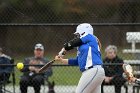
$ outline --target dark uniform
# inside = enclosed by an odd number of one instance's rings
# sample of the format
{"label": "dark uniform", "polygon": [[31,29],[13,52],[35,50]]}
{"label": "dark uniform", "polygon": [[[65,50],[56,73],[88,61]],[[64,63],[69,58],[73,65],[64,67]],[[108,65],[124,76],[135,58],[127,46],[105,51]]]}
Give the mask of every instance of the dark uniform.
{"label": "dark uniform", "polygon": [[[21,71],[23,72],[23,76],[22,74],[20,82],[20,87],[21,93],[27,93],[27,87],[29,86],[33,86],[35,91],[35,93],[40,93],[40,89],[42,84],[44,84],[44,79],[48,79],[48,77],[52,75],[52,69],[50,68],[44,73],[37,73],[32,71],[32,73],[29,69],[29,66],[25,66]],[[28,64],[32,65],[31,61],[35,61],[34,65],[43,64],[47,63],[49,61],[45,58],[40,58],[30,57],[32,58],[27,58],[24,60],[24,64]],[[43,66],[41,66],[36,66],[36,68],[39,68]]]}
{"label": "dark uniform", "polygon": [[[124,85],[125,81],[126,83],[126,79],[124,79],[122,75],[123,73],[123,69],[121,65],[104,65],[105,75],[105,76],[109,77],[113,77],[113,78],[109,83],[105,83],[105,81],[103,81],[101,89],[102,89],[101,92],[102,90],[102,93],[103,93],[103,86],[104,85],[114,85],[115,87],[115,93],[121,93],[121,86]],[[111,60],[107,58],[106,58],[102,61],[105,63],[111,63],[109,64],[114,63],[123,63],[123,60],[121,59],[117,56],[115,58]]]}
{"label": "dark uniform", "polygon": [[[2,85],[9,81],[10,75],[12,72],[13,67],[11,66],[0,66],[0,93],[4,93],[2,91]],[[0,57],[0,64],[7,64],[7,65],[11,64],[11,58],[6,55],[2,54]]]}

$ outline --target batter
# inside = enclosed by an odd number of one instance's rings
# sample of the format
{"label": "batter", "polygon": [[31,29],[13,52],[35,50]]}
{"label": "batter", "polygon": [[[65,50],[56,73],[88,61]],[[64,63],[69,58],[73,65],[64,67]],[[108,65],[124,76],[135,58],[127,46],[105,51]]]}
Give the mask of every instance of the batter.
{"label": "batter", "polygon": [[[59,53],[59,56],[56,56],[55,59],[57,61],[59,61],[63,63],[64,64],[74,65],[78,65],[82,74],[82,75],[79,81],[78,85],[76,89],[76,93],[101,93],[101,87],[102,81],[103,81],[105,76],[104,69],[102,67],[103,62],[102,62],[100,50],[101,45],[98,39],[93,33],[93,28],[90,24],[86,23],[81,23],[83,24],[78,25],[76,29],[76,32],[74,33],[77,37],[67,43],[65,43],[63,48],[62,49]],[[65,53],[66,52],[74,48],[75,47],[77,47],[77,57],[75,58],[63,59],[63,57],[62,57]]]}

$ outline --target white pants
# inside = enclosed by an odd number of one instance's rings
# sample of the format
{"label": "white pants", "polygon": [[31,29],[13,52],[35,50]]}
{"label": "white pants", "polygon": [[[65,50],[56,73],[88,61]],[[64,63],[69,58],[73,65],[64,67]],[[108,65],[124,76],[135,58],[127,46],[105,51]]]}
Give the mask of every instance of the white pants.
{"label": "white pants", "polygon": [[104,79],[105,75],[104,70],[101,66],[97,65],[98,66],[94,66],[94,67],[83,72],[78,84],[77,88],[76,89],[76,93],[101,93],[101,85]]}

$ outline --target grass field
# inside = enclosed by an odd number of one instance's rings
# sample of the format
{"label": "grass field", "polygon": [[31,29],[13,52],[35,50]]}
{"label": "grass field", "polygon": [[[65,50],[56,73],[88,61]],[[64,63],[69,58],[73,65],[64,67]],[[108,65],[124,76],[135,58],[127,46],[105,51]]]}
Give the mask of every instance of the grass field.
{"label": "grass field", "polygon": [[81,72],[80,72],[78,67],[71,66],[65,67],[67,66],[63,67],[53,67],[53,75],[50,79],[51,81],[55,81],[57,83],[55,84],[62,85],[77,85],[79,79],[81,75]]}
{"label": "grass field", "polygon": [[[53,75],[50,79],[51,81],[55,81],[57,83],[55,84],[62,85],[77,85],[79,79],[81,75],[81,72],[80,72],[78,67],[72,66],[64,66],[58,67],[60,66],[54,66],[53,69]],[[118,53],[119,57],[120,57],[126,60],[127,59],[134,59],[134,56],[130,54],[123,54],[120,50]],[[16,82],[17,86],[18,85],[20,77],[22,73],[18,70],[15,68]],[[19,62],[23,62],[24,57],[28,57],[24,55],[21,56],[16,58],[15,59],[15,64]],[[67,57],[65,58],[74,57],[76,56],[76,53],[75,52],[71,52],[65,56]],[[53,55],[47,55],[47,58],[50,60],[52,60],[54,56],[55,55],[51,56]],[[104,58],[105,54],[102,50],[102,58]]]}
{"label": "grass field", "polygon": [[[79,79],[81,75],[81,72],[80,72],[78,67],[74,66],[60,66],[62,67],[56,66],[51,67],[53,68],[53,75],[48,79],[51,81],[56,81],[54,82],[58,85],[77,85]],[[19,83],[20,77],[22,74],[19,70],[15,69],[16,83],[17,86]],[[11,78],[12,80],[12,77]]]}

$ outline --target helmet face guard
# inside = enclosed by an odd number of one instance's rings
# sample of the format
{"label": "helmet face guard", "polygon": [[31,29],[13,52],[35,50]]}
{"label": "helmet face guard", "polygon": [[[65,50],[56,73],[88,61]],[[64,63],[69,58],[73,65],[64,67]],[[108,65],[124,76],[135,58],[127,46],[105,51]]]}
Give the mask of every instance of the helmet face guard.
{"label": "helmet face guard", "polygon": [[75,37],[76,38],[80,38],[80,34],[78,33],[74,33]]}
{"label": "helmet face guard", "polygon": [[89,34],[93,35],[93,27],[88,23],[83,23],[79,25],[78,25],[76,29],[76,32],[73,34],[78,35],[79,33],[80,37],[83,37]]}
{"label": "helmet face guard", "polygon": [[79,38],[85,34],[85,32],[81,33],[83,34],[75,33],[74,34],[77,39],[78,38]]}

